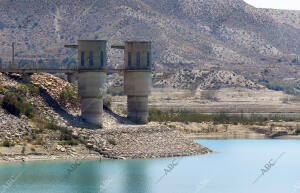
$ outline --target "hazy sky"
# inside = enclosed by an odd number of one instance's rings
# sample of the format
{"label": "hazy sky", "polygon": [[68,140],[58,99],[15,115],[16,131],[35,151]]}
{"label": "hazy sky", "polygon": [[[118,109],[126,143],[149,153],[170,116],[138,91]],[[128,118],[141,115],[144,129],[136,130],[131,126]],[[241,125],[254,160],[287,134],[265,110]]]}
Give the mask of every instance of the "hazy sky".
{"label": "hazy sky", "polygon": [[266,8],[283,9],[287,9],[300,10],[300,0],[244,0],[244,1],[253,6],[259,8]]}

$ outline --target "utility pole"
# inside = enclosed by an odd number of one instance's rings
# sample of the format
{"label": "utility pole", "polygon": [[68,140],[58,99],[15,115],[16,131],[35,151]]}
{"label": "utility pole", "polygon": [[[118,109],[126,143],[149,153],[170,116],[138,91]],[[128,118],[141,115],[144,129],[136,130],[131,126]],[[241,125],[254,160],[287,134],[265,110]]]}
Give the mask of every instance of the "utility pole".
{"label": "utility pole", "polygon": [[14,54],[15,56],[14,51],[14,41],[12,44],[12,65],[14,68]]}

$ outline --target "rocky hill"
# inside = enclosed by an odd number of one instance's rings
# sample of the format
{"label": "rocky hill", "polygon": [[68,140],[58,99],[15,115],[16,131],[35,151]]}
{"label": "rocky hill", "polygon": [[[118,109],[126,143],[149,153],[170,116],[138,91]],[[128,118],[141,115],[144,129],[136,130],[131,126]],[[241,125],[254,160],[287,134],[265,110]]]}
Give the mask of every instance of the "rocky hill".
{"label": "rocky hill", "polygon": [[[43,65],[43,61],[49,61],[49,65],[55,65],[57,61],[62,62],[66,66],[74,65],[76,58],[76,52],[62,48],[64,44],[75,43],[77,39],[108,39],[110,44],[119,44],[126,40],[149,40],[153,41],[154,66],[156,71],[163,71],[171,67],[182,68],[204,68],[219,67],[223,69],[232,71],[255,80],[296,81],[299,77],[300,60],[298,56],[300,52],[300,46],[299,11],[289,11],[258,9],[251,6],[240,0],[128,0],[124,1],[110,0],[65,1],[61,0],[52,1],[46,0],[41,1],[33,0],[18,1],[14,0],[1,0],[0,5],[0,33],[1,57],[3,61],[8,61],[10,56],[10,46],[12,41],[17,42],[16,47],[17,60],[22,60],[22,64],[26,63],[24,59],[38,60],[40,65]],[[123,64],[122,52],[109,49],[109,65],[114,66],[119,66]]]}
{"label": "rocky hill", "polygon": [[[78,97],[68,98],[64,103],[60,95],[67,89],[74,86],[61,79],[50,74],[43,73],[32,75],[32,80],[30,84],[25,84],[18,74],[6,75],[0,73],[0,162],[15,161],[54,160],[110,159],[150,158],[180,156],[197,155],[211,152],[212,151],[202,146],[183,136],[183,134],[158,122],[152,122],[146,125],[137,125],[133,123],[126,118],[110,110],[105,110],[103,117],[103,128],[99,129],[93,125],[88,124],[80,118],[80,106]],[[78,95],[70,89],[71,95]]]}
{"label": "rocky hill", "polygon": [[167,87],[171,88],[186,89],[194,90],[196,89],[201,90],[212,89],[216,89],[230,87],[236,87],[254,89],[259,89],[265,87],[250,80],[249,80],[242,76],[230,71],[225,71],[213,70],[209,71],[197,70],[185,69],[181,69],[177,71],[172,71],[164,73],[156,73],[153,78],[154,78],[154,88],[162,88]]}

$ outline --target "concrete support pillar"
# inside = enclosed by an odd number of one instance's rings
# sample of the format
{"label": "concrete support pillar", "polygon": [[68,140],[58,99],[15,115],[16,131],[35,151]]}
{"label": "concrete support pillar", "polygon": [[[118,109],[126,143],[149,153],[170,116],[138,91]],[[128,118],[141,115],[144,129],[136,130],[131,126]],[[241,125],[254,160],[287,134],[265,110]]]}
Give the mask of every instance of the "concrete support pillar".
{"label": "concrete support pillar", "polygon": [[72,84],[75,84],[76,77],[76,73],[66,73],[67,77],[67,81]]}
{"label": "concrete support pillar", "polygon": [[106,77],[106,73],[102,72],[80,72],[78,76],[79,77],[78,84],[78,90],[81,101],[81,115],[84,120],[88,122],[98,126],[102,126],[103,103],[103,98],[105,94],[103,91],[105,89]]}
{"label": "concrete support pillar", "polygon": [[106,93],[105,87],[106,83],[106,73],[100,70],[105,68],[107,63],[106,54],[106,41],[102,40],[78,40],[78,67],[79,71],[78,76],[78,91],[81,101],[81,115],[83,119],[89,123],[102,127],[103,102],[103,98]]}
{"label": "concrete support pillar", "polygon": [[31,75],[34,73],[23,73],[22,76],[23,82],[26,83],[30,83],[31,79]]}
{"label": "concrete support pillar", "polygon": [[148,97],[151,93],[152,84],[151,67],[151,42],[125,42],[125,66],[126,70],[124,73],[124,90],[127,97],[128,118],[135,123],[144,124],[148,122]]}

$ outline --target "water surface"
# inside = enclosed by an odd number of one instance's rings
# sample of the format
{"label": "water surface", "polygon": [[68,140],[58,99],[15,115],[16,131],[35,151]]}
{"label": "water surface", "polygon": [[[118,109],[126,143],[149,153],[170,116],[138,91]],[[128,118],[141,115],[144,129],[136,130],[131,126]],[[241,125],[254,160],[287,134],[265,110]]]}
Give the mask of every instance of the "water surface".
{"label": "water surface", "polygon": [[[196,193],[264,193],[268,192],[277,193],[293,193],[300,192],[300,140],[196,140],[201,144],[208,147],[215,152],[211,154],[191,157],[137,160],[116,160],[72,162],[68,161],[3,164],[0,165],[0,193],[101,193]],[[266,171],[265,165],[271,162],[272,166]],[[264,169],[264,175],[262,175],[262,169]],[[72,173],[67,171],[72,169]],[[258,180],[253,184],[256,179]]]}

